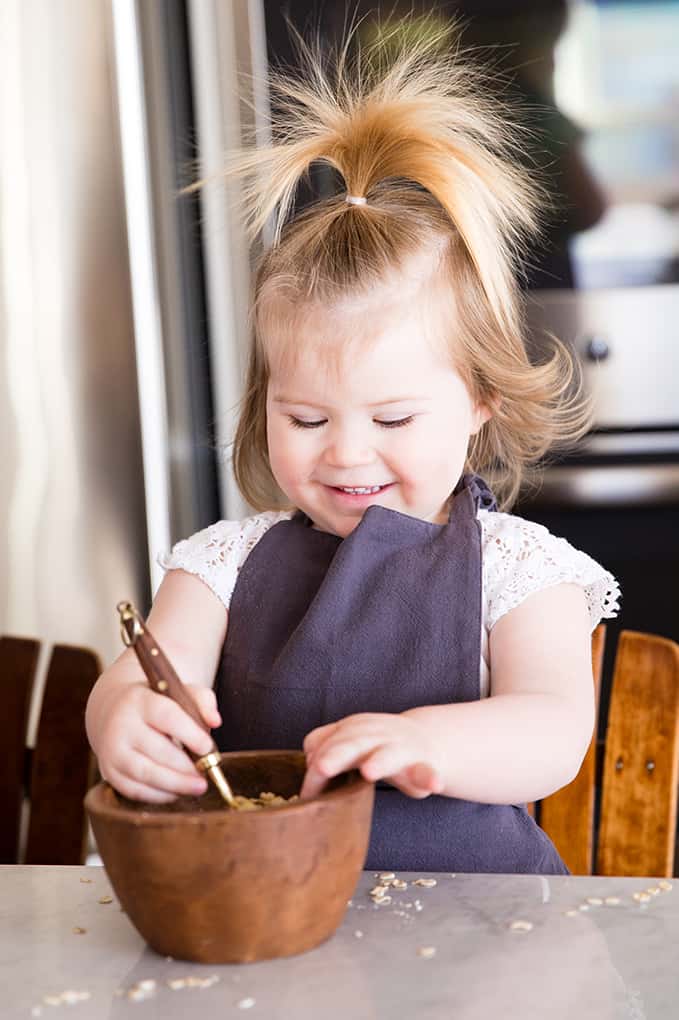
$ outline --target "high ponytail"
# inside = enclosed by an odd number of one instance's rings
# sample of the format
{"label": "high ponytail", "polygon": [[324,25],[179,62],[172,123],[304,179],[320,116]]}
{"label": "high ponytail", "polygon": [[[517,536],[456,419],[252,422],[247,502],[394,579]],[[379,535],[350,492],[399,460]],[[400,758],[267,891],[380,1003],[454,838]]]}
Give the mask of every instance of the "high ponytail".
{"label": "high ponytail", "polygon": [[[253,345],[242,412],[234,444],[234,468],[238,484],[250,504],[258,510],[280,505],[266,450],[267,327],[281,318],[310,303],[327,306],[349,294],[368,294],[422,252],[443,251],[443,260],[435,260],[437,281],[443,272],[455,311],[448,339],[452,357],[474,398],[498,409],[470,446],[467,468],[485,475],[506,508],[516,496],[526,464],[541,458],[552,445],[570,442],[586,431],[589,413],[578,382],[573,383],[574,362],[568,350],[556,340],[552,359],[532,367],[524,347],[522,305],[518,283],[522,239],[536,230],[536,211],[545,196],[520,167],[521,129],[509,127],[508,111],[484,96],[484,74],[454,52],[440,53],[440,37],[404,45],[386,64],[379,48],[349,59],[348,43],[333,60],[303,46],[303,71],[295,75],[273,74],[271,83],[274,112],[273,144],[232,155],[225,172],[244,179],[244,211],[249,232],[254,236],[273,218],[273,243],[261,257],[255,279]],[[316,163],[326,163],[342,178],[345,189],[289,218],[299,183]],[[346,194],[367,200],[365,204],[346,203]]]}
{"label": "high ponytail", "polygon": [[[273,144],[232,155],[227,164],[225,174],[245,178],[243,205],[248,232],[255,237],[273,217],[273,244],[278,245],[300,182],[314,164],[325,163],[341,175],[348,195],[370,199],[378,186],[388,181],[415,184],[435,200],[461,238],[499,323],[505,321],[513,302],[506,300],[513,286],[522,240],[537,230],[536,208],[542,194],[512,159],[520,146],[520,127],[508,128],[507,111],[483,97],[485,72],[455,55],[441,52],[441,35],[436,33],[421,41],[402,45],[396,52],[384,42],[350,61],[347,42],[338,54],[326,56],[299,41],[303,72],[296,75],[271,73],[270,86],[274,110]],[[349,212],[340,204],[333,209],[337,214]]]}

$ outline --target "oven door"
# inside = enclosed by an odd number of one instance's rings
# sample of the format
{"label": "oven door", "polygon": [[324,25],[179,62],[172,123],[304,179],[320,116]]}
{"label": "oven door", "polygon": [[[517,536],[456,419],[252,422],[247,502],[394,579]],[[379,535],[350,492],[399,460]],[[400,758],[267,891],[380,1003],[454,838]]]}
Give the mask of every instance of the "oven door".
{"label": "oven door", "polygon": [[590,434],[580,445],[578,453],[550,466],[529,478],[525,491],[524,506],[530,504],[533,509],[544,508],[572,510],[576,508],[679,507],[679,428],[675,429]]}

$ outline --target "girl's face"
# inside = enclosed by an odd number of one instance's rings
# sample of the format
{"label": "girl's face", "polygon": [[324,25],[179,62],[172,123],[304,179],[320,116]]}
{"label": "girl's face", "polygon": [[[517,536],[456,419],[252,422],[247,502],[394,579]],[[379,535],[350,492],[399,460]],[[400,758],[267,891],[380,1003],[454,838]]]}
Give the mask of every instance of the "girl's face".
{"label": "girl's face", "polygon": [[[325,312],[307,316],[295,334],[296,359],[272,358],[267,398],[267,432],[270,463],[275,479],[292,504],[302,509],[318,528],[344,538],[356,527],[366,509],[375,504],[439,524],[447,521],[447,501],[463,470],[470,438],[491,415],[485,408],[474,403],[442,344],[437,344],[413,302],[397,301],[391,312],[374,305],[334,314]],[[338,334],[350,342],[336,342]]]}

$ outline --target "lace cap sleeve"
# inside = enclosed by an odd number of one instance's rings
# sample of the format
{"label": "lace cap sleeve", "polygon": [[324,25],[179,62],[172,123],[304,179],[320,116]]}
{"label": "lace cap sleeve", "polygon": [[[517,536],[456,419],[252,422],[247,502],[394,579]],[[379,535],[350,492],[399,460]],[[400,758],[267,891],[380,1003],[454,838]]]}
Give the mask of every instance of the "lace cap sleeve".
{"label": "lace cap sleeve", "polygon": [[587,554],[576,549],[565,539],[554,536],[543,526],[509,514],[481,512],[479,514],[483,538],[483,577],[486,624],[489,631],[501,616],[517,606],[532,593],[560,583],[576,583],[584,589],[592,629],[604,618],[613,618],[618,611],[619,587],[614,577]]}
{"label": "lace cap sleeve", "polygon": [[279,521],[289,519],[293,512],[267,511],[239,521],[222,520],[175,544],[170,552],[159,554],[157,561],[164,570],[182,569],[199,577],[214,593],[228,609],[238,574],[249,553],[268,530]]}

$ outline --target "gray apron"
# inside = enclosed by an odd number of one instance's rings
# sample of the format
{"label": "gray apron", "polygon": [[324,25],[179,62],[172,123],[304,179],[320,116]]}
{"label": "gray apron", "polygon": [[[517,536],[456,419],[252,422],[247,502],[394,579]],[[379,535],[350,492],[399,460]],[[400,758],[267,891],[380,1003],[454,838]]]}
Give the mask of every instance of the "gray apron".
{"label": "gray apron", "polygon": [[[448,524],[437,525],[379,506],[369,507],[355,530],[345,539],[314,529],[302,512],[271,527],[249,554],[240,571],[230,604],[229,622],[215,684],[223,725],[213,734],[221,750],[300,748],[308,731],[348,715],[365,712],[399,713],[418,706],[479,701],[482,610],[481,532],[477,508],[495,509],[494,498],[480,477],[464,475],[453,496]],[[366,869],[471,872],[569,874],[551,842],[522,806],[490,805],[435,795],[416,801],[386,783],[378,783]]]}

